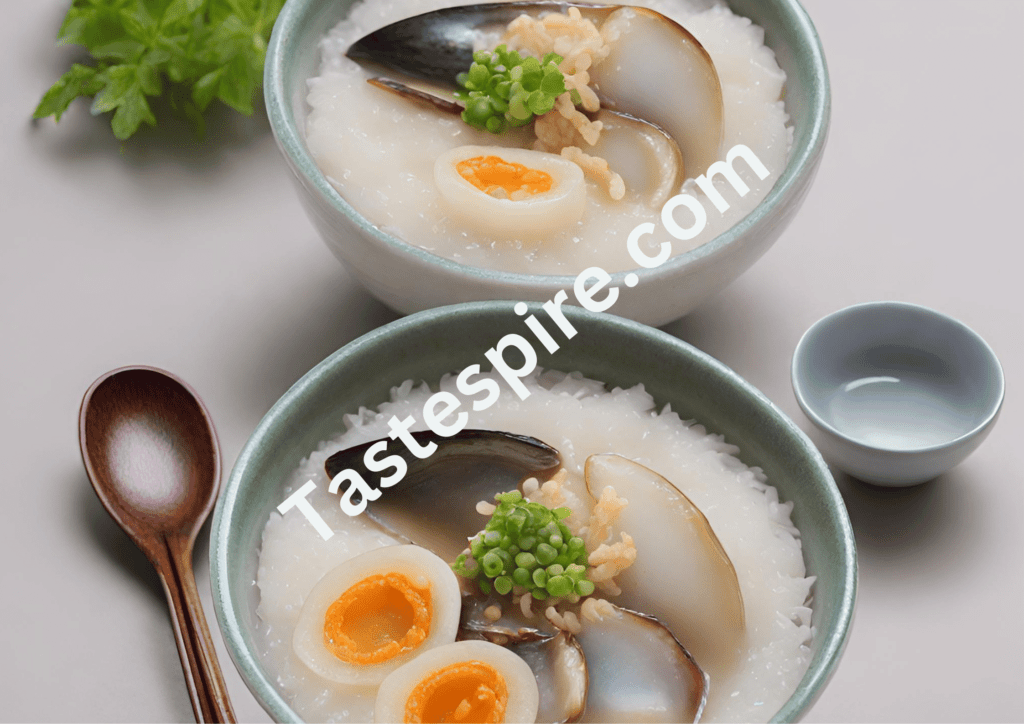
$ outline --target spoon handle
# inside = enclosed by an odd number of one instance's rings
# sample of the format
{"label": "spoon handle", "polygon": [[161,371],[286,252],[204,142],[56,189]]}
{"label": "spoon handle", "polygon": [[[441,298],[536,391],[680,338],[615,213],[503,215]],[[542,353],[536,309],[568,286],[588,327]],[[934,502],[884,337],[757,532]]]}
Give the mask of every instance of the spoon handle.
{"label": "spoon handle", "polygon": [[195,717],[197,722],[236,722],[219,666],[196,586],[191,560],[192,554],[191,542],[168,536],[159,552],[161,560],[154,562],[164,587],[171,611],[174,631],[180,658]]}

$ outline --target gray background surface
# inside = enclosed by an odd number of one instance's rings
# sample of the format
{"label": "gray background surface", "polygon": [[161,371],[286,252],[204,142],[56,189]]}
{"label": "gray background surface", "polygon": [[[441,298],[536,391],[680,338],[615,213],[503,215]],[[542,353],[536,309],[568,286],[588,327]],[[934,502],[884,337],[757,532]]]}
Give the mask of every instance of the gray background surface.
{"label": "gray background surface", "polygon": [[[217,423],[226,470],[265,411],[303,373],[338,347],[396,316],[356,286],[322,244],[301,210],[263,114],[247,120],[216,114],[210,140],[198,146],[183,126],[147,131],[122,146],[80,100],[59,124],[29,122],[34,105],[76,54],[52,46],[67,0],[4,0],[1,29],[5,92],[0,100],[0,255],[0,446],[4,467],[3,594],[0,598],[0,717],[13,720],[188,721],[191,715],[161,589],[147,562],[106,515],[89,487],[79,456],[76,425],[80,397],[99,374],[126,364],[155,364],[179,374],[200,392]],[[1009,385],[1002,417],[984,446],[956,470],[919,488],[887,493],[837,475],[856,532],[860,557],[860,597],[848,651],[808,721],[1010,721],[1023,719],[1024,601],[1024,415],[1016,393],[1024,372],[1021,205],[1022,193],[1020,29],[1024,24],[1021,0],[806,0],[826,49],[834,90],[833,125],[821,171],[802,212],[771,251],[731,287],[688,317],[665,328],[731,365],[808,430],[789,387],[789,361],[798,337],[815,319],[851,303],[883,299],[911,300],[956,316],[980,333],[1001,358]],[[267,720],[231,664],[215,631],[237,714],[244,720]],[[205,531],[195,560],[211,623]]]}

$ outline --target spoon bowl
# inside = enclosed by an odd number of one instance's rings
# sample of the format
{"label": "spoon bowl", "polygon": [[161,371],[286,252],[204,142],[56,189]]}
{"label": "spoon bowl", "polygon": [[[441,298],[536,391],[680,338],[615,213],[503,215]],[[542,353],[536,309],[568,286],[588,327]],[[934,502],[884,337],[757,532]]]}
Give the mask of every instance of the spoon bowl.
{"label": "spoon bowl", "polygon": [[110,514],[143,550],[154,541],[153,533],[196,535],[203,519],[212,511],[220,475],[220,458],[217,440],[205,408],[182,382],[158,370],[143,368],[125,368],[105,375],[92,386],[83,401],[81,428],[84,461],[97,494]]}
{"label": "spoon bowl", "polygon": [[219,446],[210,416],[194,392],[184,382],[166,372],[148,366],[117,369],[99,378],[88,390],[82,402],[79,425],[81,451],[87,474],[103,506],[155,566],[174,615],[173,623],[184,672],[197,721],[234,721],[231,709],[197,591],[192,566],[192,552],[196,536],[216,502],[221,472]]}

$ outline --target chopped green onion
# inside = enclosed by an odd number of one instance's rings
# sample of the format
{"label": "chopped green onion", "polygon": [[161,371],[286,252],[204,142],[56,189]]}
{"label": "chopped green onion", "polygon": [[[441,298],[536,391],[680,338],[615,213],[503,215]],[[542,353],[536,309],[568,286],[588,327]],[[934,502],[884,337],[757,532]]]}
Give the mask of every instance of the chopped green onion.
{"label": "chopped green onion", "polygon": [[547,580],[547,574],[544,569],[538,568],[533,571],[532,575],[532,579],[536,587],[545,587]]}
{"label": "chopped green onion", "polygon": [[559,597],[567,595],[572,592],[575,583],[569,578],[563,575],[557,575],[549,578],[546,585],[546,589],[551,596],[555,597]]}
{"label": "chopped green onion", "polygon": [[501,574],[503,570],[503,563],[500,557],[492,550],[485,554],[481,562],[485,574],[490,578],[494,578]]}
{"label": "chopped green onion", "polygon": [[514,559],[507,551],[497,548],[492,551],[498,556],[501,561],[503,571],[507,570],[510,571],[514,566]]}
{"label": "chopped green onion", "polygon": [[530,570],[536,567],[538,564],[535,556],[528,552],[521,552],[516,556],[515,561],[517,566]]}
{"label": "chopped green onion", "polygon": [[515,585],[527,587],[532,579],[530,571],[525,568],[519,567],[513,571],[512,579]]}
{"label": "chopped green onion", "polygon": [[485,124],[486,130],[494,134],[499,134],[505,130],[508,126],[508,122],[503,119],[493,115],[492,117],[488,118]]}
{"label": "chopped green onion", "polygon": [[483,530],[470,540],[469,551],[458,556],[451,567],[458,575],[477,581],[481,591],[488,594],[493,590],[505,596],[516,586],[532,594],[535,599],[562,598],[578,600],[584,590],[593,591],[593,585],[586,577],[586,552],[583,540],[572,535],[563,521],[572,512],[568,508],[550,509],[539,503],[524,500],[520,492],[515,490],[495,495],[495,509]]}
{"label": "chopped green onion", "polygon": [[558,552],[550,545],[546,543],[540,543],[536,549],[536,556],[539,564],[545,566],[549,565],[554,561],[558,554]]}
{"label": "chopped green onion", "polygon": [[575,582],[574,587],[577,594],[581,596],[588,596],[594,593],[595,587],[594,583],[588,580],[584,579]]}
{"label": "chopped green onion", "polygon": [[[457,91],[454,96],[466,105],[461,117],[468,125],[497,134],[509,128],[529,124],[536,117],[552,111],[557,97],[566,92],[564,75],[557,66],[564,59],[556,53],[548,53],[541,59],[523,55],[500,44],[493,52],[475,51],[470,69],[456,76],[456,81],[463,90]],[[517,490],[502,495],[517,494],[519,498],[499,501],[514,503],[523,499]],[[572,512],[565,508],[560,508],[564,513],[555,515],[557,520],[566,517]],[[579,104],[583,101],[574,88],[572,94],[573,102]]]}
{"label": "chopped green onion", "polygon": [[523,500],[522,494],[518,490],[514,490],[504,493],[500,493],[495,496],[495,499],[501,503],[508,503],[512,504],[517,503]]}

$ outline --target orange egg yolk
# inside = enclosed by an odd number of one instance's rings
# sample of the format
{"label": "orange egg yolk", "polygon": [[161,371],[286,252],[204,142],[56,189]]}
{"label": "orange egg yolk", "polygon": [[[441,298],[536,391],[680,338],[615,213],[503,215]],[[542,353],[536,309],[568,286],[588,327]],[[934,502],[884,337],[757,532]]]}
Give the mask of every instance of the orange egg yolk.
{"label": "orange egg yolk", "polygon": [[327,649],[338,658],[348,663],[366,665],[385,662],[420,646],[429,634],[432,611],[429,582],[419,588],[404,574],[392,572],[387,574],[370,576],[352,586],[327,609],[324,624],[324,639]]}
{"label": "orange egg yolk", "polygon": [[468,723],[493,724],[503,722],[508,702],[508,691],[504,677],[492,665],[476,660],[454,663],[434,671],[418,683],[406,701],[404,721],[409,724],[418,723],[464,722]]}
{"label": "orange egg yolk", "polygon": [[507,161],[497,156],[479,156],[460,161],[455,168],[461,176],[474,186],[489,195],[516,200],[529,196],[550,191],[553,183],[551,175],[543,171],[530,168],[521,164]]}

